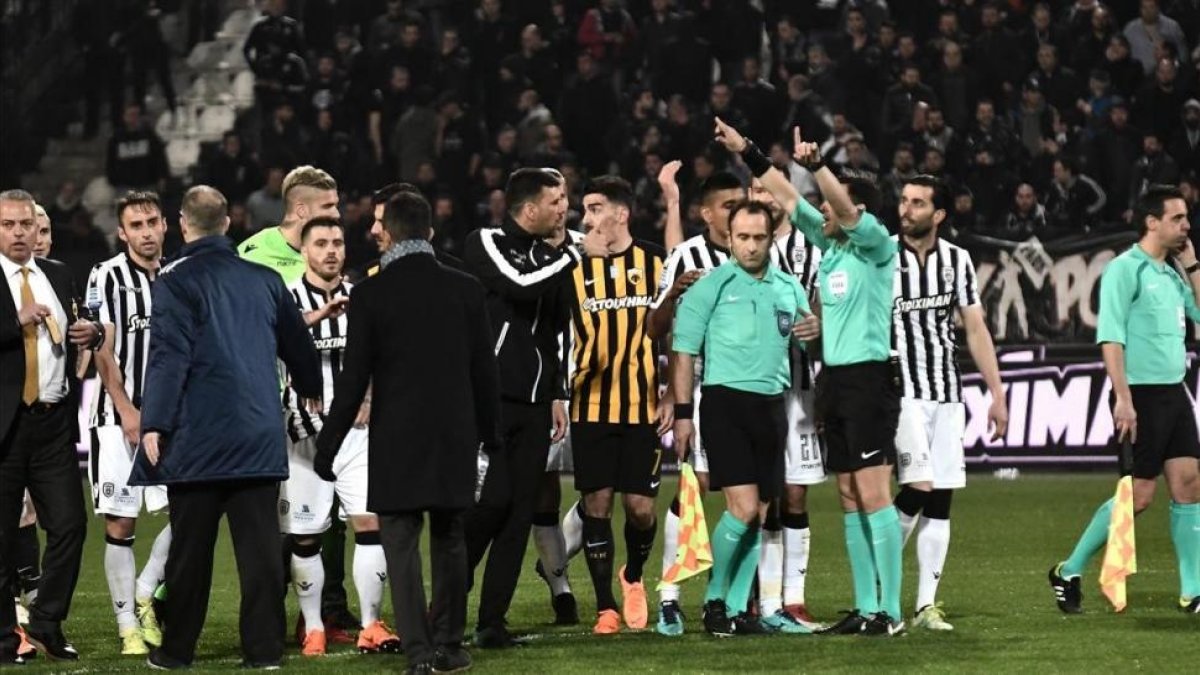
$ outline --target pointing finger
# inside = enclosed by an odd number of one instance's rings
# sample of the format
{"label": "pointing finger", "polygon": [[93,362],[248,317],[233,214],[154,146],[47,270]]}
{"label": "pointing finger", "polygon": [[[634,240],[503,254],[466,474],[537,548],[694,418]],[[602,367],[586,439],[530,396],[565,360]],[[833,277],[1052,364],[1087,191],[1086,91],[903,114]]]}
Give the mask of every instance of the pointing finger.
{"label": "pointing finger", "polygon": [[793,129],[794,143],[795,146],[800,146],[802,142],[801,131],[799,126],[795,126]]}

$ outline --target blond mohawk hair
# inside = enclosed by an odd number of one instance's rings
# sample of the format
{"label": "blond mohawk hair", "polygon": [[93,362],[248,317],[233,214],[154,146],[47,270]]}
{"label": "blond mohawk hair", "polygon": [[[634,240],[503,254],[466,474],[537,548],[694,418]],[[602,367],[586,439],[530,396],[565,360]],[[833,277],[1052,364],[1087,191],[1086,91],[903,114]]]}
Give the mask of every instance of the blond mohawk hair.
{"label": "blond mohawk hair", "polygon": [[302,165],[291,170],[284,178],[281,191],[285,203],[289,208],[291,204],[289,197],[292,190],[296,188],[312,188],[318,190],[337,190],[337,183],[331,175],[322,169],[309,165]]}

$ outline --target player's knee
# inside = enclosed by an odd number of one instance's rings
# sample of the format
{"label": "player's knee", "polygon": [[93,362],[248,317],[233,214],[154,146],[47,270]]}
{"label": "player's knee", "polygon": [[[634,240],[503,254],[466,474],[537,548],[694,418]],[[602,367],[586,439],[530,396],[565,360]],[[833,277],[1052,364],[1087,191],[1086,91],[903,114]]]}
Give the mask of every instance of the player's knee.
{"label": "player's knee", "polygon": [[595,518],[607,518],[611,516],[612,507],[613,493],[611,489],[605,489],[590,493],[584,496],[583,501],[584,511],[587,516]]}
{"label": "player's knee", "polygon": [[292,535],[292,552],[296,557],[307,558],[319,555],[321,551],[321,546],[319,538],[302,535]]}
{"label": "player's knee", "polygon": [[1139,493],[1135,491],[1133,498],[1133,504],[1135,515],[1143,512],[1151,506],[1153,502],[1154,493],[1152,492]]}
{"label": "player's knee", "polygon": [[787,485],[785,494],[786,504],[785,511],[789,513],[807,513],[807,486],[799,485]]}
{"label": "player's knee", "polygon": [[136,519],[123,517],[106,516],[105,529],[106,537],[118,539],[129,539],[135,536],[136,523]]}
{"label": "player's knee", "polygon": [[748,524],[752,522],[758,522],[759,516],[759,505],[756,498],[746,498],[730,499],[728,505],[728,511],[733,517],[742,522]]}

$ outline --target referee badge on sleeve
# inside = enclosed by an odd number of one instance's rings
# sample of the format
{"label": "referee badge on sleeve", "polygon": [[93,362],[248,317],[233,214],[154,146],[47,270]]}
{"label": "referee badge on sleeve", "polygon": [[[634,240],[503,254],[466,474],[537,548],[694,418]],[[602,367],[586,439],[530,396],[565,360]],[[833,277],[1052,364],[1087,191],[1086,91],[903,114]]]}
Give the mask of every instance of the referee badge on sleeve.
{"label": "referee badge on sleeve", "polygon": [[792,314],[784,310],[776,309],[776,314],[777,328],[781,336],[785,337],[789,335],[792,325]]}

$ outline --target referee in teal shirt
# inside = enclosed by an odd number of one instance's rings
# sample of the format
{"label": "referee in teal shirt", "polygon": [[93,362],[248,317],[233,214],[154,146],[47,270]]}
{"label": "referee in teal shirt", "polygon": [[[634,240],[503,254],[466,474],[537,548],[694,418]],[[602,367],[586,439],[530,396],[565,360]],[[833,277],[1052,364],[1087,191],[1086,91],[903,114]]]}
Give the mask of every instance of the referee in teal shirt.
{"label": "referee in teal shirt", "polygon": [[897,635],[905,630],[900,611],[903,537],[898,514],[890,497],[890,479],[896,455],[894,441],[899,412],[898,374],[890,362],[893,291],[897,248],[872,212],[879,208],[879,193],[873,183],[859,179],[841,180],[822,162],[817,144],[802,141],[799,128],[794,130],[794,159],[813,174],[825,200],[819,210],[800,197],[787,178],[764,157],[761,151],[718,118],[715,122],[715,138],[741,159],[789,214],[793,225],[823,251],[818,273],[822,323],[823,367],[817,382],[817,417],[822,428],[826,470],[837,474],[847,548],[854,585],[855,610],[825,632],[837,634]]}
{"label": "referee in teal shirt", "polygon": [[[795,278],[771,264],[769,254],[773,241],[774,220],[767,205],[743,200],[730,212],[731,259],[696,282],[684,295],[676,312],[673,347],[677,360],[673,375],[676,394],[686,400],[693,390],[693,360],[702,353],[705,365],[701,388],[703,436],[708,455],[711,487],[724,491],[727,507],[712,535],[713,565],[704,605],[704,628],[713,635],[768,633],[768,629],[747,611],[752,583],[756,577],[761,541],[760,525],[768,503],[779,496],[783,482],[787,421],[783,393],[791,384],[790,342],[813,340],[820,334],[819,321],[811,313],[805,292]],[[680,400],[676,405],[674,432],[677,451],[683,460],[695,434],[692,401]]]}
{"label": "referee in teal shirt", "polygon": [[[1112,388],[1112,416],[1118,442],[1129,441],[1133,444],[1133,497],[1135,514],[1151,506],[1159,475],[1164,475],[1170,496],[1170,530],[1177,556],[1180,581],[1179,608],[1188,613],[1200,613],[1200,451],[1194,405],[1183,382],[1186,371],[1186,341],[1191,322],[1200,322],[1200,263],[1190,242],[1187,206],[1178,188],[1154,185],[1140,198],[1135,217],[1141,228],[1141,240],[1106,266],[1101,279],[1097,335]],[[1081,613],[1081,575],[1090,559],[1106,544],[1112,505],[1111,499],[1099,507],[1068,558],[1051,569],[1048,577],[1059,608],[1066,613]],[[1166,258],[1173,253],[1183,269],[1182,276]]]}

